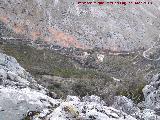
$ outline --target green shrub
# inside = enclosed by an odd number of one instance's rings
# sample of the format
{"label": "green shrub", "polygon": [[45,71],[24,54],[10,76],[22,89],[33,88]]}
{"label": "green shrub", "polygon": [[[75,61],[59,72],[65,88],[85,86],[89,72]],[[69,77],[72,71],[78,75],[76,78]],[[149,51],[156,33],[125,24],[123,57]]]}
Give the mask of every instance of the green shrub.
{"label": "green shrub", "polygon": [[79,81],[75,83],[72,87],[72,90],[76,93],[74,94],[78,95],[82,97],[88,95],[96,94],[99,92],[97,91],[96,90],[96,81],[95,80],[91,81],[90,79],[90,81],[80,80]]}
{"label": "green shrub", "polygon": [[55,67],[57,68],[53,68],[53,74],[54,76],[58,76],[66,78],[74,78],[87,79],[85,78],[92,79],[103,79],[107,81],[112,81],[113,79],[107,75],[101,72],[91,69],[84,69],[68,68],[59,68]]}
{"label": "green shrub", "polygon": [[131,99],[136,103],[142,102],[144,99],[143,93],[142,90],[143,89],[145,85],[143,84],[138,84],[140,85],[132,86],[131,86],[127,89],[121,89],[117,90],[117,95],[120,95],[125,96]]}

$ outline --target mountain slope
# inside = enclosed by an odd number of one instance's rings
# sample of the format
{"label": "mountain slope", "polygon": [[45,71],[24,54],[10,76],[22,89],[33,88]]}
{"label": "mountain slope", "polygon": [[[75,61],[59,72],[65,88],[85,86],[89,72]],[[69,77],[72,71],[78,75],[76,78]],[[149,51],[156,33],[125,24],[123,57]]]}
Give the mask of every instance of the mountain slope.
{"label": "mountain slope", "polygon": [[160,1],[153,1],[152,0],[153,4],[137,4],[117,5],[110,5],[106,4],[102,5],[94,4],[96,5],[82,5],[77,3],[79,2],[72,0],[45,0],[47,1],[31,0],[27,1],[23,0],[16,0],[12,1],[0,0],[0,9],[1,11],[0,16],[0,20],[7,24],[14,32],[28,36],[31,40],[41,39],[46,42],[50,44],[58,44],[62,46],[69,47],[73,46],[79,48],[87,49],[91,48],[98,47],[105,49],[110,49],[116,51],[128,51],[140,48],[148,48],[152,46],[158,39],[160,32],[160,14],[159,9]]}

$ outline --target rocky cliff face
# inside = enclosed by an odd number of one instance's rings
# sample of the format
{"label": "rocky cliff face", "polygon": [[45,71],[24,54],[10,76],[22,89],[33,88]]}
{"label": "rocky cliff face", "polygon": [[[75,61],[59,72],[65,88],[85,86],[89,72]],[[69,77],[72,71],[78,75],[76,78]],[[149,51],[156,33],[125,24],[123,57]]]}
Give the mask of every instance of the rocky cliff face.
{"label": "rocky cliff face", "polygon": [[[13,57],[8,56],[4,54],[0,54],[0,82],[0,108],[0,119],[5,120],[11,120],[14,118],[15,120],[19,120],[23,118],[24,116],[28,111],[28,110],[33,111],[41,110],[45,108],[52,103],[48,102],[53,100],[44,94],[47,94],[47,90],[41,86],[36,83],[30,74],[23,69],[17,62]],[[42,103],[44,102],[43,100],[47,98],[49,101],[46,102],[46,105]],[[54,105],[56,103],[55,101]]]}
{"label": "rocky cliff face", "polygon": [[[78,1],[70,0],[69,1],[63,0],[48,0],[44,1],[40,0],[10,0],[8,1],[4,0],[0,0],[0,20],[9,26],[12,30],[18,34],[24,35],[29,37],[30,39],[35,40],[39,39],[44,41],[50,44],[57,44],[66,47],[74,47],[87,49],[90,48],[99,47],[105,49],[110,49],[116,51],[129,51],[141,47],[148,48],[152,46],[158,39],[160,31],[160,14],[159,10],[160,1],[153,1],[152,0],[153,4],[133,4],[121,5],[113,4],[115,5],[107,4],[100,5],[98,4],[83,4],[78,4]],[[127,0],[128,2],[131,0]],[[144,2],[144,0],[141,1]]]}

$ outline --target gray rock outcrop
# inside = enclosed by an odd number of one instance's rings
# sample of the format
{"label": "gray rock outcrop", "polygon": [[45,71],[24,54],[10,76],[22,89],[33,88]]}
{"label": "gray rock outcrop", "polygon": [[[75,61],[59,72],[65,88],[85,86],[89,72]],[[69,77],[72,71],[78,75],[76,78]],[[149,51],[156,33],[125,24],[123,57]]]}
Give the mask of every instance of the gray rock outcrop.
{"label": "gray rock outcrop", "polygon": [[145,86],[142,91],[143,91],[144,97],[144,101],[143,101],[137,105],[133,103],[133,101],[123,96],[119,96],[115,97],[115,100],[113,106],[115,108],[121,110],[126,113],[127,113],[132,116],[140,120],[160,120],[160,75],[159,73],[155,75],[154,75],[151,80],[150,84]]}
{"label": "gray rock outcrop", "polygon": [[44,88],[36,83],[31,75],[22,68],[13,57],[5,55],[0,53],[0,100],[0,119],[3,120],[13,120],[13,117],[15,120],[19,120],[21,119],[30,111],[40,111],[47,107],[55,104],[57,100],[55,100],[55,101],[48,96],[46,95],[48,91]]}
{"label": "gray rock outcrop", "polygon": [[150,84],[145,86],[145,88],[143,90],[144,95],[145,99],[144,104],[146,108],[157,111],[160,111],[160,74],[159,74],[155,75],[155,76]]}

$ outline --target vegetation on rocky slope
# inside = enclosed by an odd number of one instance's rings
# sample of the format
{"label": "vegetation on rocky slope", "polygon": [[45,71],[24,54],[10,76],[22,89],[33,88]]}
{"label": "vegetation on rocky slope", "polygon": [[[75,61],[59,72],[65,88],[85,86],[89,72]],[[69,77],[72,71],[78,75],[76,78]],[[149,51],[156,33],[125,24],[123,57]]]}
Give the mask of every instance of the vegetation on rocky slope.
{"label": "vegetation on rocky slope", "polygon": [[28,46],[22,45],[18,45],[2,44],[1,46],[0,44],[0,49],[2,49],[6,54],[14,56],[17,60],[23,66],[30,72],[34,75],[49,75],[58,76],[66,78],[88,78],[90,79],[95,78],[99,79],[100,78],[107,79],[108,76],[102,73],[95,70],[82,68],[76,68],[76,67],[73,60],[72,60],[68,57],[64,55],[59,54],[53,51],[50,51],[45,49],[39,50],[35,48]]}
{"label": "vegetation on rocky slope", "polygon": [[129,85],[128,87],[124,88],[119,88],[119,91],[118,89],[116,94],[119,96],[120,95],[125,96],[130,99],[134,101],[136,103],[142,102],[144,100],[144,96],[142,91],[143,87],[144,89],[145,83],[141,83],[137,84]]}
{"label": "vegetation on rocky slope", "polygon": [[[131,82],[126,83],[125,82],[117,86],[117,83],[109,76],[107,74],[104,70],[100,70],[100,71],[93,69],[77,67],[75,61],[68,57],[59,53],[45,49],[36,49],[36,48],[24,45],[6,44],[0,44],[0,49],[7,54],[15,57],[20,64],[28,71],[38,79],[42,79],[38,82],[44,85],[46,81],[44,82],[41,76],[46,75],[54,76],[58,76],[64,78],[70,78],[71,81],[66,80],[62,82],[63,81],[59,82],[54,81],[54,78],[50,83],[49,81],[49,86],[45,86],[47,87],[52,91],[58,94],[59,97],[64,97],[68,94],[79,95],[77,96],[93,95],[91,94],[99,95],[103,98],[105,99],[109,94],[113,94],[110,96],[118,95],[122,95],[130,97],[130,98],[136,102],[139,102],[143,100],[143,96],[141,91],[145,83],[139,85],[131,86]],[[120,67],[120,69],[131,66],[129,62],[129,60],[133,58],[132,57],[128,58],[129,57],[124,57],[116,56],[118,57],[111,56],[113,57],[108,57],[103,64],[111,68]],[[118,87],[122,85],[123,85],[125,84],[125,87]],[[132,66],[129,70],[133,69]],[[141,81],[137,82],[141,84]],[[110,89],[109,91],[107,90]]]}
{"label": "vegetation on rocky slope", "polygon": [[[141,90],[145,83],[142,83],[143,79],[143,69],[145,65],[141,68],[139,72],[137,72],[138,67],[132,64],[134,57],[135,59],[135,54],[127,55],[120,55],[116,56],[112,55],[106,55],[104,61],[98,65],[93,63],[97,61],[91,61],[89,57],[85,62],[89,62],[93,68],[85,67],[70,57],[66,56],[65,54],[61,54],[53,50],[43,49],[37,49],[32,46],[28,46],[20,44],[15,44],[1,43],[0,48],[3,52],[16,58],[19,63],[38,80],[39,83],[42,84],[52,91],[58,94],[59,97],[64,97],[69,94],[73,95],[82,96],[95,94],[107,100],[116,95],[124,95],[131,98],[136,102],[139,102],[143,100],[143,96]],[[10,29],[6,28],[4,24],[0,23],[1,25],[2,31],[0,36],[2,37],[19,36],[14,34]],[[48,81],[44,81],[42,75],[59,76],[61,80],[55,81],[55,78],[48,79],[44,78]],[[125,82],[122,83],[118,83],[109,76],[114,76],[120,78]],[[95,54],[93,49],[91,54]],[[133,88],[132,84],[136,84]],[[50,85],[46,85],[47,82]],[[38,42],[39,45],[39,41],[34,41]]]}

